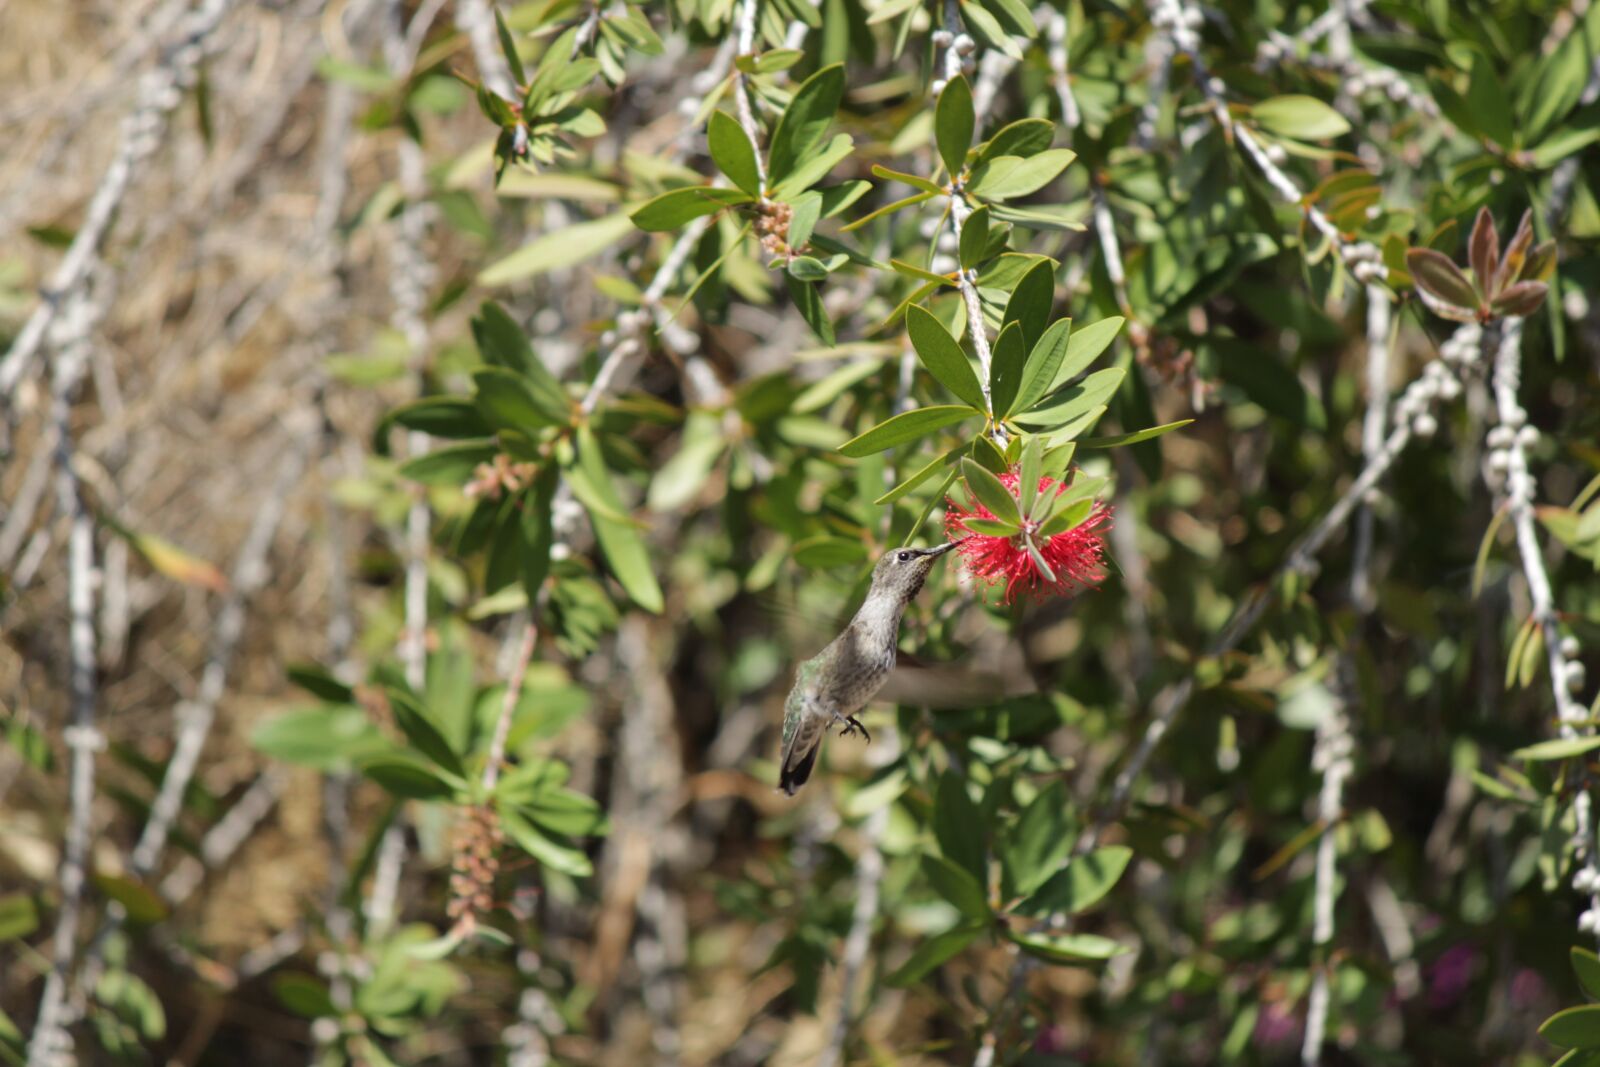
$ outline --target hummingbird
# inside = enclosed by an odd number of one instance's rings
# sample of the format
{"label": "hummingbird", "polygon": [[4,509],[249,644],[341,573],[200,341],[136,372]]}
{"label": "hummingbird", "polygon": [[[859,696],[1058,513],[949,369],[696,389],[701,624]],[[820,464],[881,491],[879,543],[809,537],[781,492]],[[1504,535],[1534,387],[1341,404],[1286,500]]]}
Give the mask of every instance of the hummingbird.
{"label": "hummingbird", "polygon": [[920,590],[935,561],[957,545],[952,541],[929,549],[899,548],[886,552],[874,567],[870,588],[861,607],[843,631],[817,655],[801,663],[786,703],[783,723],[779,790],[792,797],[809,778],[825,735],[834,724],[842,725],[841,737],[859,732],[870,744],[870,735],[855,714],[880,690],[896,664],[899,627],[905,609]]}

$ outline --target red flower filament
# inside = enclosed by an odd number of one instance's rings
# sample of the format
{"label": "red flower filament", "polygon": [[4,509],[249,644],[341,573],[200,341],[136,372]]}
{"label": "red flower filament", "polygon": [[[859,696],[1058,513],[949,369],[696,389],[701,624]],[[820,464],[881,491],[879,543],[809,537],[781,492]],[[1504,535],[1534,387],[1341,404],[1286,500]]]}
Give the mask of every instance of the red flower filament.
{"label": "red flower filament", "polygon": [[[1103,578],[1104,533],[1109,527],[1112,509],[1102,501],[1095,504],[1088,517],[1074,528],[1034,542],[1055,576],[1052,580],[1042,573],[1020,537],[1013,538],[976,533],[965,526],[968,519],[995,519],[994,515],[975,498],[970,509],[947,497],[945,525],[947,539],[959,542],[957,548],[967,573],[992,588],[1003,585],[1000,601],[1009,605],[1021,594],[1037,600],[1047,596],[1066,596],[1097,585]],[[1041,477],[1038,492],[1062,495],[1069,486],[1050,477]],[[1013,496],[1017,496],[1018,475],[1013,470],[998,476]]]}

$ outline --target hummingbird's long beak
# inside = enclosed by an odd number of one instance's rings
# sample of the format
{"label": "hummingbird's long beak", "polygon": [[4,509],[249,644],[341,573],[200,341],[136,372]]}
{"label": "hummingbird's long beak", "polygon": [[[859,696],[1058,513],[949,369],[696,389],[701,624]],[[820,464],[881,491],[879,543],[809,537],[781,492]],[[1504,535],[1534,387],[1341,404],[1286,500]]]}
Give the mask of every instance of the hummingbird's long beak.
{"label": "hummingbird's long beak", "polygon": [[924,550],[924,556],[934,558],[942,555],[955,548],[960,543],[957,541],[950,541],[938,546]]}

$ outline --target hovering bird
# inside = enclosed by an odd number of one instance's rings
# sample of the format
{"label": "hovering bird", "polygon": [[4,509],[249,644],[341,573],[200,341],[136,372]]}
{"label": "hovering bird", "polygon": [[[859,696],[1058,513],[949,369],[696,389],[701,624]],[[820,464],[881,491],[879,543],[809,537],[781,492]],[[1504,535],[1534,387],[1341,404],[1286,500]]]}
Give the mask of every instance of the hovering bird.
{"label": "hovering bird", "polygon": [[800,665],[786,703],[782,735],[779,790],[792,797],[810,776],[824,737],[835,723],[844,727],[840,736],[849,736],[858,731],[870,742],[870,736],[855,714],[877,693],[895,667],[900,622],[908,604],[920,590],[935,561],[956,546],[954,540],[930,549],[898,548],[886,552],[876,564],[865,601],[845,629],[818,654]]}

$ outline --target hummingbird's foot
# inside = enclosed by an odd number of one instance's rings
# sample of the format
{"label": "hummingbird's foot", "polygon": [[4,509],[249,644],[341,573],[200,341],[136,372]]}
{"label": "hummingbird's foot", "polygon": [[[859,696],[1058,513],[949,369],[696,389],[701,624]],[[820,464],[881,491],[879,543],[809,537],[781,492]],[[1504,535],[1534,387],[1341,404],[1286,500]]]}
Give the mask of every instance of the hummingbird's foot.
{"label": "hummingbird's foot", "polygon": [[856,716],[837,716],[836,720],[845,724],[840,736],[848,737],[859,731],[869,745],[871,738],[869,732]]}

